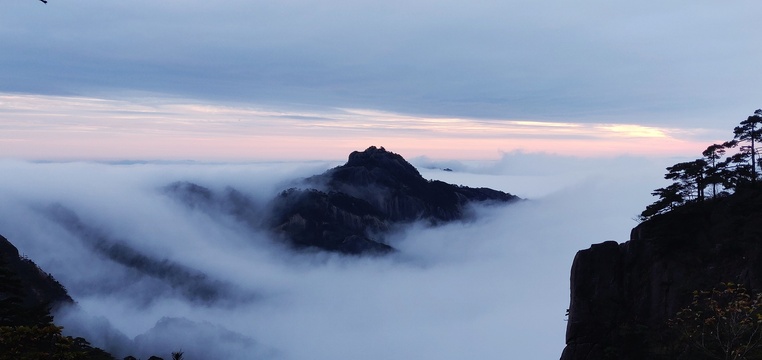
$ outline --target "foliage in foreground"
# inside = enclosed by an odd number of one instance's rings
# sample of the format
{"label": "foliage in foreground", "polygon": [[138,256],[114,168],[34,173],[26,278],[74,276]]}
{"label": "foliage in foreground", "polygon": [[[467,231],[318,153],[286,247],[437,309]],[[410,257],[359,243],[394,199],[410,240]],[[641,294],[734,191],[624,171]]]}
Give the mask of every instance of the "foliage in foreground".
{"label": "foliage in foreground", "polygon": [[41,359],[62,360],[114,360],[112,356],[103,350],[92,347],[85,339],[65,336],[61,333],[62,328],[53,324],[42,324],[29,326],[0,326],[0,360],[37,360]]}
{"label": "foliage in foreground", "polygon": [[753,295],[743,287],[732,283],[723,283],[720,288],[716,288],[710,291],[695,291],[690,305],[678,312],[675,318],[669,320],[669,326],[677,332],[677,348],[682,358],[701,359],[724,359],[729,360],[758,359],[762,358],[762,294]]}

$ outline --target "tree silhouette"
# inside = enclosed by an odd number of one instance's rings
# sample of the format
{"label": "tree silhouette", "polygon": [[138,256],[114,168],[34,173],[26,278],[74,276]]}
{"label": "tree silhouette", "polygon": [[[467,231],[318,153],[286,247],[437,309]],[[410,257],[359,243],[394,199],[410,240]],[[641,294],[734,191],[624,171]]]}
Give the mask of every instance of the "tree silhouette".
{"label": "tree silhouette", "polygon": [[665,179],[672,180],[676,180],[679,185],[680,192],[684,200],[704,201],[704,189],[706,185],[705,179],[707,163],[704,159],[698,159],[693,161],[679,163],[667,168],[668,172],[665,176]]}
{"label": "tree silhouette", "polygon": [[718,193],[717,186],[723,184],[723,172],[727,163],[718,161],[725,155],[726,151],[730,144],[729,142],[722,144],[713,144],[706,148],[702,153],[708,166],[705,172],[706,174],[705,179],[706,185],[712,185],[712,198],[716,197]]}
{"label": "tree silhouette", "polygon": [[[668,212],[679,206],[690,203],[700,203],[706,199],[705,189],[711,185],[712,200],[719,195],[728,194],[746,186],[755,186],[758,177],[757,166],[762,164],[757,155],[757,145],[762,139],[762,109],[759,109],[733,129],[734,139],[720,144],[713,144],[707,147],[702,153],[703,158],[692,161],[678,163],[667,168],[665,179],[674,181],[672,185],[654,190],[651,195],[659,196],[658,200],[647,207],[639,216],[640,221],[647,220],[653,216]],[[729,154],[729,150],[739,148],[735,153]]]}
{"label": "tree silhouette", "polygon": [[762,109],[759,109],[754,112],[754,115],[750,116],[734,128],[734,139],[743,142],[749,143],[749,145],[741,146],[741,153],[745,154],[750,159],[749,163],[751,170],[751,175],[750,180],[753,185],[757,179],[756,165],[756,155],[757,150],[756,145],[762,138],[762,130],[758,128],[762,122]]}
{"label": "tree silhouette", "polygon": [[640,219],[645,220],[655,215],[670,211],[680,204],[684,203],[684,199],[682,195],[682,190],[680,184],[675,183],[663,188],[655,189],[651,194],[655,196],[659,196],[659,199],[655,202],[647,207],[640,215]]}

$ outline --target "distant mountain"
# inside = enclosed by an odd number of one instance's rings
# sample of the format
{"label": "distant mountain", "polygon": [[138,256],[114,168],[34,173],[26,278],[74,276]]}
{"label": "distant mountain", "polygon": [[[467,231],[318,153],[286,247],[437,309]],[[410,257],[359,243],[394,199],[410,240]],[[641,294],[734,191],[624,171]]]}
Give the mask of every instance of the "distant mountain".
{"label": "distant mountain", "polygon": [[189,360],[196,359],[210,360],[215,359],[241,359],[244,353],[246,359],[270,359],[277,358],[275,352],[251,338],[213,323],[193,321],[185,318],[162,317],[152,328],[134,339],[134,354],[143,355],[142,359],[147,359],[149,354],[161,354],[166,353],[168,349],[181,349]]}
{"label": "distant mountain", "polygon": [[255,229],[269,229],[284,243],[299,249],[317,249],[348,254],[385,254],[394,249],[383,241],[383,235],[396,225],[422,220],[432,225],[465,218],[468,205],[475,203],[507,203],[519,200],[517,196],[486,188],[471,188],[423,178],[417,170],[400,155],[372,146],[365,150],[352,152],[345,164],[299,182],[297,186],[280,193],[267,204],[258,205],[239,191],[230,188],[218,193],[199,185],[185,182],[174,183],[166,188],[167,193],[194,208],[199,208],[211,213],[224,213]]}
{"label": "distant mountain", "polygon": [[[213,279],[199,271],[182,265],[174,261],[145,253],[129,245],[127,241],[110,235],[85,223],[74,211],[59,204],[54,204],[45,208],[45,213],[49,218],[57,223],[74,235],[88,248],[99,255],[134,271],[139,275],[155,279],[166,285],[167,289],[190,301],[211,305],[219,302],[232,301],[239,301],[253,298],[254,294],[241,298],[234,296],[230,284],[220,280]],[[153,299],[155,294],[141,294],[144,302],[148,303]]]}

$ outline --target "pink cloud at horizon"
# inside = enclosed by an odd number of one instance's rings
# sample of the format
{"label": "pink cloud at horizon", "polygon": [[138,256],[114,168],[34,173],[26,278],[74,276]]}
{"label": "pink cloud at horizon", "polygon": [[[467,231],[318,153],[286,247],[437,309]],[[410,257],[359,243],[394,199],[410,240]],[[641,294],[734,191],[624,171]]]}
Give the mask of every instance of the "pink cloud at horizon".
{"label": "pink cloud at horizon", "polygon": [[296,110],[198,104],[187,102],[114,100],[76,97],[0,94],[0,157],[31,160],[117,160],[122,159],[232,161],[267,160],[336,160],[345,158],[350,151],[366,149],[370,145],[381,146],[407,157],[424,156],[443,159],[484,160],[496,159],[503,153],[515,150],[584,157],[606,157],[622,155],[657,156],[697,156],[710,142],[698,139],[696,133],[705,138],[714,134],[702,129],[675,129],[623,124],[448,118],[407,115],[360,109]]}

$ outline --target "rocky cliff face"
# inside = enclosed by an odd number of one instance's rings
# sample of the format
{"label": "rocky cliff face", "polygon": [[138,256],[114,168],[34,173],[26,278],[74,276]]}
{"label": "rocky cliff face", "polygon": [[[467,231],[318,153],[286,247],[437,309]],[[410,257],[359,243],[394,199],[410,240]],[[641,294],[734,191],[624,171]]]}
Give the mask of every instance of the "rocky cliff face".
{"label": "rocky cliff face", "polygon": [[561,357],[562,360],[631,359],[671,358],[664,351],[663,336],[667,321],[691,302],[693,290],[710,290],[721,282],[732,282],[757,291],[762,290],[762,191],[746,190],[729,197],[681,207],[669,213],[652,218],[633,229],[629,241],[621,244],[611,241],[594,245],[577,253],[571,270],[571,295],[566,338],[567,345]]}

